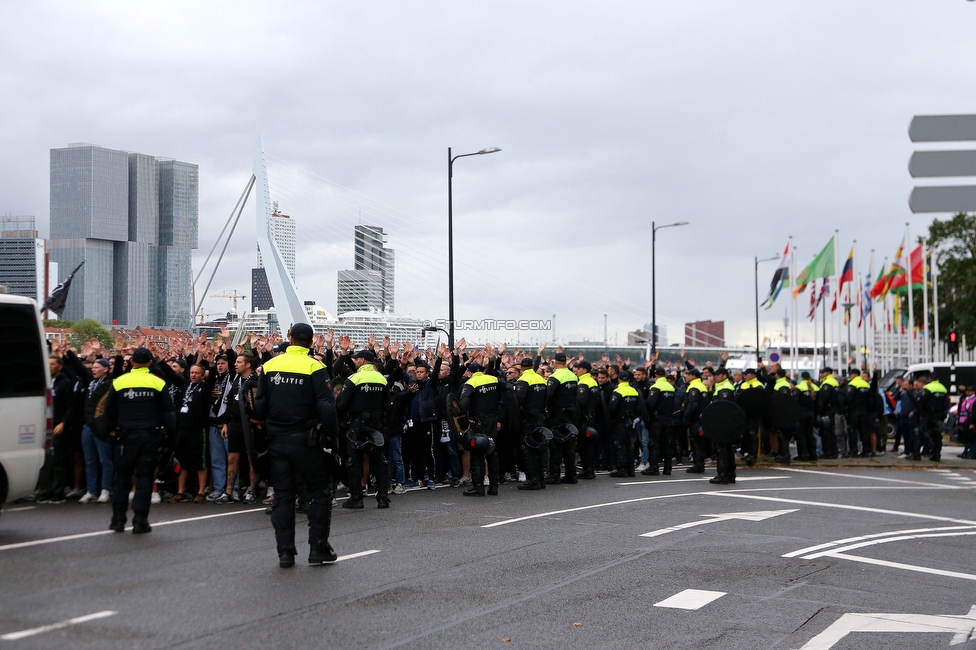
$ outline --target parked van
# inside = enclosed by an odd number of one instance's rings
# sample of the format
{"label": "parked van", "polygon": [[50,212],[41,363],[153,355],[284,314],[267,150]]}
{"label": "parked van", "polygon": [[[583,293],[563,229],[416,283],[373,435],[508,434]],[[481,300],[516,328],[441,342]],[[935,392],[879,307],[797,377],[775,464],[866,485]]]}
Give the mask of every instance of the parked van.
{"label": "parked van", "polygon": [[[950,364],[946,362],[939,362],[935,363],[911,364],[904,374],[905,378],[911,381],[919,376],[926,375],[936,378],[948,389],[954,383],[958,390],[958,386],[971,386],[976,385],[976,362],[956,362],[955,367],[955,382],[950,382]],[[953,397],[954,404],[958,395]]]}
{"label": "parked van", "polygon": [[0,342],[3,346],[3,352],[0,356],[0,504],[29,495],[34,490],[45,456],[45,449],[50,447],[53,439],[52,422],[53,412],[47,347],[38,305],[30,298],[0,294]]}

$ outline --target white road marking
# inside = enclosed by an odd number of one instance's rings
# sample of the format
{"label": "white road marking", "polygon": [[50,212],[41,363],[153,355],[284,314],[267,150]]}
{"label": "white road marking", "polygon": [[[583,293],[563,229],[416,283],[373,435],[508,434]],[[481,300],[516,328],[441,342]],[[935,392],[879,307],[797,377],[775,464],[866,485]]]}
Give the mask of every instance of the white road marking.
{"label": "white road marking", "polygon": [[681,530],[706,524],[729,520],[743,520],[755,522],[798,511],[795,509],[791,510],[767,511],[760,511],[718,514],[707,514],[702,516],[708,518],[653,531],[639,535],[642,537],[656,537],[667,533]]}
{"label": "white road marking", "polygon": [[376,548],[375,550],[369,550],[350,554],[341,556],[337,558],[336,562],[353,559],[370,555],[381,552]]}
{"label": "white road marking", "polygon": [[976,530],[970,530],[966,531],[922,533],[910,535],[897,535],[876,539],[857,542],[841,548],[825,550],[803,556],[803,559],[815,559],[820,557],[837,553],[842,553],[860,548],[899,541],[905,541],[923,538],[964,536],[976,535]]}
{"label": "white road marking", "polygon": [[976,575],[905,564],[872,558],[850,555],[838,552],[832,553],[828,556],[852,561],[886,567],[950,577],[976,581]]}
{"label": "white road marking", "polygon": [[782,557],[789,558],[802,556],[825,549],[832,548],[836,550],[840,546],[867,540],[908,534],[944,531],[967,530],[972,530],[974,526],[952,526],[954,527],[924,528],[896,531],[892,531],[842,539],[805,548],[782,555]]}
{"label": "white road marking", "polygon": [[852,478],[885,482],[909,484],[913,485],[942,487],[942,484],[921,482],[868,475],[854,474],[817,470],[803,469],[787,467],[772,467],[773,470],[801,473],[805,473],[837,477]]}
{"label": "white road marking", "polygon": [[[60,542],[99,536],[115,534],[112,530],[107,530],[98,531],[34,540],[0,546],[0,551],[12,550]],[[265,507],[243,510],[239,510],[195,517],[159,522],[151,522],[152,527],[156,527],[189,522],[256,512],[264,512]],[[125,529],[131,532],[131,526]]]}
{"label": "white road marking", "polygon": [[725,595],[728,592],[691,589],[687,589],[655,604],[653,606],[658,607],[682,609],[687,610],[697,610]]}
{"label": "white road marking", "polygon": [[976,521],[917,513],[843,504],[830,503],[762,496],[750,494],[744,494],[740,491],[716,491],[696,493],[716,496],[738,498],[761,500],[802,505],[807,505],[874,513],[942,521],[961,524],[976,525]]}
{"label": "white road marking", "polygon": [[519,522],[533,519],[586,510],[646,501],[691,496],[696,496],[702,494],[707,494],[710,492],[691,492],[687,493],[683,493],[636,498],[590,505],[573,508],[545,512],[511,519],[504,520],[481,526],[483,528],[491,528]]}
{"label": "white road marking", "polygon": [[119,612],[108,610],[70,619],[57,623],[42,626],[17,632],[0,635],[0,640],[9,641],[30,637],[39,634],[94,620],[95,620],[115,615]]}
{"label": "white road marking", "polygon": [[25,511],[32,510],[36,508],[36,506],[21,506],[23,507],[18,507],[6,509],[3,509],[2,512],[7,513],[12,512]]}
{"label": "white road marking", "polygon": [[826,629],[806,643],[800,650],[828,650],[852,632],[885,633],[925,632],[934,633],[953,633],[953,638],[948,645],[958,645],[972,639],[976,625],[976,605],[965,615],[936,615],[881,613],[846,613]]}
{"label": "white road marking", "polygon": [[[669,485],[673,483],[686,482],[706,482],[710,480],[710,477],[703,478],[681,479],[659,480],[657,481],[651,480],[615,483],[615,486],[652,485]],[[776,476],[764,477],[737,477],[735,481],[739,482],[775,480],[791,478],[784,476]]]}

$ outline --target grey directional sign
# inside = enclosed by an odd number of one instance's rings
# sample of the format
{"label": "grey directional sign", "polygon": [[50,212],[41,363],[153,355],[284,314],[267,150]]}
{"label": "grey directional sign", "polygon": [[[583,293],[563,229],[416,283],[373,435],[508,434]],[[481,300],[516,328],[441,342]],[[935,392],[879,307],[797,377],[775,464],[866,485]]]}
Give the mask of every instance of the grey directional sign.
{"label": "grey directional sign", "polygon": [[909,203],[912,213],[951,213],[976,211],[976,186],[932,186],[928,187],[915,187],[910,196]]}
{"label": "grey directional sign", "polygon": [[914,116],[909,128],[910,139],[914,142],[937,142],[976,141],[976,115],[944,115],[940,116]]}
{"label": "grey directional sign", "polygon": [[[909,162],[909,170],[912,178],[961,177],[976,177],[976,150],[953,150],[949,151],[915,151]],[[976,115],[944,115],[940,116],[914,116],[909,128],[909,136],[913,142],[955,142],[976,141]],[[916,186],[910,195],[909,204],[913,213],[948,213],[976,211],[976,186]]]}
{"label": "grey directional sign", "polygon": [[928,151],[914,152],[909,163],[909,169],[912,177],[916,178],[935,177],[976,176],[976,151],[968,150],[958,151]]}

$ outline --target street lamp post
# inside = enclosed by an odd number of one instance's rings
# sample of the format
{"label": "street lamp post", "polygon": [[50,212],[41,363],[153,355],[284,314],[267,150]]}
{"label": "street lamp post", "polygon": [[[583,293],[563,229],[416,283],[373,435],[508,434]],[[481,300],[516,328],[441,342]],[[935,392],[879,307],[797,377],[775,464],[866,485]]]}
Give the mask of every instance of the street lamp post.
{"label": "street lamp post", "polygon": [[448,249],[449,311],[449,340],[453,341],[455,325],[454,309],[453,256],[453,206],[452,189],[453,167],[454,161],[462,157],[491,154],[502,150],[497,147],[488,147],[476,152],[452,156],[452,151],[449,146],[448,151],[449,168],[448,173]]}
{"label": "street lamp post", "polygon": [[779,260],[779,256],[760,259],[756,255],[754,268],[755,272],[755,306],[756,328],[756,345],[757,365],[761,362],[760,343],[759,320],[759,302],[758,279],[758,267],[760,263]]}
{"label": "street lamp post", "polygon": [[650,357],[647,361],[650,363],[656,353],[657,338],[656,325],[656,232],[664,228],[688,225],[688,222],[684,221],[658,226],[652,220],[652,320],[651,343],[651,348]]}

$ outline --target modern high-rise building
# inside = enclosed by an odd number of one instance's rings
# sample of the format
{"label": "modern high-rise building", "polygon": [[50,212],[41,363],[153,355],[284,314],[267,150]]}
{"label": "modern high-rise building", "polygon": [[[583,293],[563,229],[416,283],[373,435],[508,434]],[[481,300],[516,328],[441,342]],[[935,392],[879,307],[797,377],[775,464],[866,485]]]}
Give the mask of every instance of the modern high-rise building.
{"label": "modern high-rise building", "polygon": [[49,254],[66,276],[81,262],[85,262],[73,280],[63,319],[94,318],[105,325],[156,326],[183,330],[191,326],[191,249],[197,246],[199,190],[197,165],[86,144],[75,144],[51,150],[51,239],[48,243]]}
{"label": "modern high-rise building", "polygon": [[[276,201],[268,225],[270,238],[275,242],[279,249],[292,280],[296,280],[296,225],[295,220],[279,211]],[[267,310],[274,306],[260,250],[257,251],[257,268],[252,269],[252,277],[251,302],[252,310]]]}
{"label": "modern high-rise building", "polygon": [[47,295],[46,289],[45,242],[38,237],[33,216],[0,216],[0,285],[3,285],[8,293],[31,298],[43,303]]}
{"label": "modern high-rise building", "polygon": [[387,241],[384,230],[380,227],[357,225],[355,229],[355,244],[354,269],[364,271],[374,271],[379,273],[381,278],[382,303],[381,310],[394,311],[394,270],[395,250],[383,247]]}
{"label": "modern high-rise building", "polygon": [[340,317],[348,312],[383,311],[383,296],[382,277],[379,271],[349,270],[339,270],[338,274],[337,289],[337,313]]}
{"label": "modern high-rise building", "polygon": [[690,347],[725,347],[724,330],[724,321],[708,321],[698,321],[685,324],[685,340],[684,345]]}

